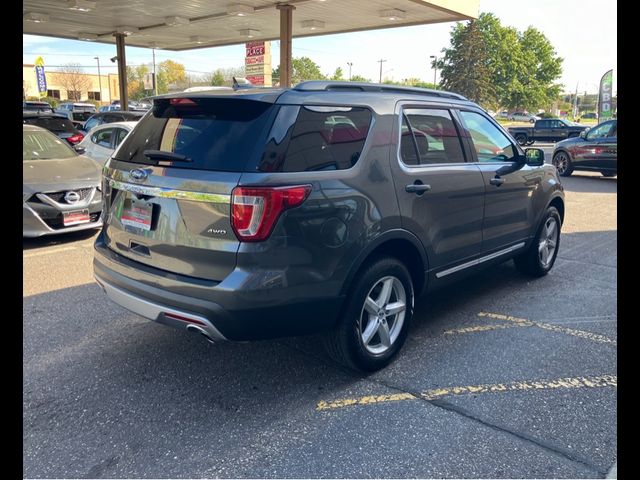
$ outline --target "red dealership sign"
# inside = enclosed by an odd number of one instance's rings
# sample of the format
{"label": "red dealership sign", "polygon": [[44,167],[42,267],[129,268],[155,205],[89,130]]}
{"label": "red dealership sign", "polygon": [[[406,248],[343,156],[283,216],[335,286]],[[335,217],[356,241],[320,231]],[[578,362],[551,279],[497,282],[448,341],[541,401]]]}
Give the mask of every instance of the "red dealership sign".
{"label": "red dealership sign", "polygon": [[246,57],[253,57],[263,55],[265,54],[265,42],[247,42],[245,46],[246,48]]}

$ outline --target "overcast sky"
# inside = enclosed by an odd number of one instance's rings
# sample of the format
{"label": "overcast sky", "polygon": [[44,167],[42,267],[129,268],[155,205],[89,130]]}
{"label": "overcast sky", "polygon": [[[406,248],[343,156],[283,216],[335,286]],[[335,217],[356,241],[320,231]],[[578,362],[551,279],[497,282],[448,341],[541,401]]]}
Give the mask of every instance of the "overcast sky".
{"label": "overcast sky", "polygon": [[[512,26],[521,31],[531,25],[543,32],[564,60],[561,80],[565,91],[575,91],[577,83],[579,92],[595,93],[601,76],[609,69],[614,68],[614,93],[617,89],[617,3],[589,0],[480,0],[480,11],[494,13],[504,25]],[[338,66],[348,75],[348,62],[353,62],[352,73],[377,81],[379,76],[379,59],[385,59],[382,76],[398,80],[411,77],[432,81],[434,73],[430,66],[429,55],[440,55],[441,50],[449,45],[450,32],[455,22],[365,32],[322,36],[293,40],[293,57],[307,56],[314,60],[325,74],[332,74]],[[23,63],[33,63],[37,55],[43,56],[47,67],[73,62],[86,66],[85,71],[97,73],[95,56],[99,56],[103,73],[116,73],[115,65],[108,60],[117,53],[114,45],[23,35]],[[239,67],[244,64],[244,46],[240,45],[179,52],[156,50],[156,62],[171,59],[184,64],[188,72],[194,74],[211,72],[219,68]],[[151,50],[127,46],[127,60],[129,64],[151,63]],[[274,68],[279,62],[279,46],[274,42],[272,48]]]}

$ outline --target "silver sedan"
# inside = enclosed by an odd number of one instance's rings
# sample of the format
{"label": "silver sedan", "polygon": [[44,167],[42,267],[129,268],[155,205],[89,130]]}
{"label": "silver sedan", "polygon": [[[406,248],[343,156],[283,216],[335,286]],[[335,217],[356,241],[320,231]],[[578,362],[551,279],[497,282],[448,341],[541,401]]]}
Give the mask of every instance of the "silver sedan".
{"label": "silver sedan", "polygon": [[100,184],[101,173],[100,168],[95,161],[78,154],[64,141],[45,129],[30,125],[23,125],[23,237],[35,237],[101,227],[102,198]]}

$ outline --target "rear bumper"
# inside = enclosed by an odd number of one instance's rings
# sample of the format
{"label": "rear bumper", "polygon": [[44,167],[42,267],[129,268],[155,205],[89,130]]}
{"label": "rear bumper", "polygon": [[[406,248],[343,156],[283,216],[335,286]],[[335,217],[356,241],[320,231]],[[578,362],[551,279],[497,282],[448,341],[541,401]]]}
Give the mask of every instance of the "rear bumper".
{"label": "rear bumper", "polygon": [[[94,268],[95,278],[112,300],[129,310],[151,320],[182,329],[195,325],[206,331],[209,337],[216,340],[246,341],[308,334],[326,330],[335,325],[344,298],[339,296],[327,298],[301,297],[296,287],[256,288],[254,282],[215,282],[174,274],[141,264],[120,255],[107,248],[101,232],[95,243]],[[247,275],[261,277],[269,272],[257,271]]]}

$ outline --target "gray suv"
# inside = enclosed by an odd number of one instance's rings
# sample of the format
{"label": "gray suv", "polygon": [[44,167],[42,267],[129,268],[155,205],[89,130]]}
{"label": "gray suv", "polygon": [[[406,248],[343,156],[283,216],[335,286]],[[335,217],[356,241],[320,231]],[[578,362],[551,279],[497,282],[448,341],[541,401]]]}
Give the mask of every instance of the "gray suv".
{"label": "gray suv", "polygon": [[111,300],[148,319],[203,335],[211,341],[228,340],[242,341],[323,332],[331,356],[352,368],[372,371],[386,366],[401,348],[410,326],[416,296],[488,266],[513,258],[519,270],[538,277],[551,270],[557,255],[564,212],[564,194],[554,166],[543,164],[544,154],[540,149],[524,149],[479,106],[454,93],[383,85],[313,81],[288,89],[255,89],[177,93],[154,98],[154,106],[116,150],[103,171],[104,227],[95,244],[94,275]]}

